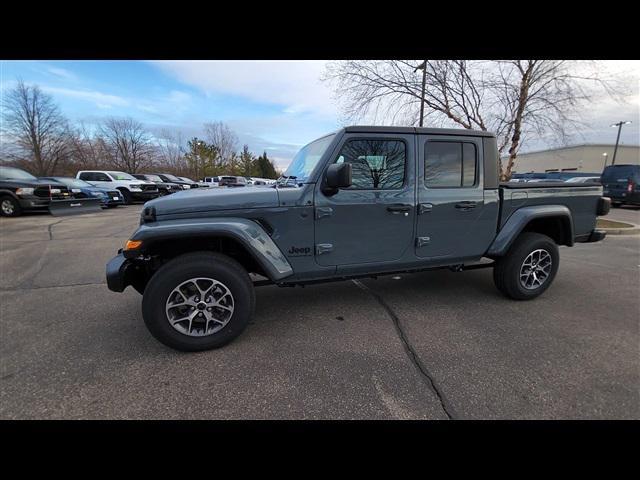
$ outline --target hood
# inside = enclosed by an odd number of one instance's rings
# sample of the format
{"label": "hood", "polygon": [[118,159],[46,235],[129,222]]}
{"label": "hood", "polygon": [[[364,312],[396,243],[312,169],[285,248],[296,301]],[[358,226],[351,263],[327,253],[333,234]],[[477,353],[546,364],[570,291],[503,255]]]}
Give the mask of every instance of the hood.
{"label": "hood", "polygon": [[23,188],[36,187],[44,185],[50,185],[55,188],[62,188],[66,189],[67,187],[63,184],[59,182],[49,180],[39,179],[28,180],[16,179],[0,179],[0,182],[10,184],[15,186],[19,188]]}
{"label": "hood", "polygon": [[213,211],[278,207],[279,203],[278,191],[274,188],[223,188],[217,189],[199,188],[177,192],[169,196],[159,198],[149,201],[144,205],[155,207],[157,216],[187,213],[192,213],[200,211]]}

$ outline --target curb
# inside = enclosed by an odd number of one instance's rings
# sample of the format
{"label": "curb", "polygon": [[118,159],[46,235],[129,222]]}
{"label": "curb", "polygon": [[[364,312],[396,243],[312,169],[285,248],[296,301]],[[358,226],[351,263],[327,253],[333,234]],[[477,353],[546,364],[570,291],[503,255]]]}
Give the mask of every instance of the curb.
{"label": "curb", "polygon": [[632,224],[628,222],[624,222],[618,221],[621,223],[626,223],[631,226],[622,228],[610,228],[600,227],[596,226],[597,229],[605,232],[609,235],[636,235],[640,234],[640,226],[638,225]]}

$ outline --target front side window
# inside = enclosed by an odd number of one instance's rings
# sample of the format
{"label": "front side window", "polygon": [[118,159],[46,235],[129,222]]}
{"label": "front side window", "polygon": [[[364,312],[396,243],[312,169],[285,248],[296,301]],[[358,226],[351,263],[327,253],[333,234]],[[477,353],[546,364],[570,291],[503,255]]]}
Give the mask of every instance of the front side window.
{"label": "front side window", "polygon": [[405,142],[398,140],[366,139],[353,139],[344,144],[337,158],[335,163],[352,163],[352,185],[349,189],[400,189],[404,183],[406,156]]}
{"label": "front side window", "polygon": [[438,142],[427,142],[425,152],[425,185],[430,188],[453,188],[470,187],[476,184],[477,156],[475,143],[463,142],[436,141]]}

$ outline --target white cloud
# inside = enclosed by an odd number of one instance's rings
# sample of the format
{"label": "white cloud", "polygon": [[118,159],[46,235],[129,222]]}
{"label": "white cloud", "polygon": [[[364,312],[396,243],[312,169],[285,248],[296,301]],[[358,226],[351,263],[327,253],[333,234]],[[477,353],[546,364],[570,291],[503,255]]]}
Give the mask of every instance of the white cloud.
{"label": "white cloud", "polygon": [[324,69],[325,61],[156,61],[152,63],[165,72],[182,82],[198,88],[207,94],[233,94],[259,103],[281,105],[285,113],[311,112],[334,117],[337,113],[336,105],[332,99],[332,90],[319,79]]}
{"label": "white cloud", "polygon": [[99,108],[126,107],[131,103],[126,99],[119,96],[108,94],[93,90],[83,90],[45,86],[41,86],[42,90],[48,93],[74,98],[91,102],[95,104]]}
{"label": "white cloud", "polygon": [[64,80],[77,81],[78,77],[73,73],[68,70],[58,67],[48,67],[47,70],[49,73]]}

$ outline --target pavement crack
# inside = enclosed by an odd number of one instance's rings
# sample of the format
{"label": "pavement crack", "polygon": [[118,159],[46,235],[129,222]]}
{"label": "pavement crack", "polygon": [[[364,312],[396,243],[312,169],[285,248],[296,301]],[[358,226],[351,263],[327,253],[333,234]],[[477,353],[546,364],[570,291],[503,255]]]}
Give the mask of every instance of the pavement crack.
{"label": "pavement crack", "polygon": [[432,375],[424,365],[410,343],[401,325],[399,317],[380,295],[368,287],[358,280],[351,280],[356,286],[373,297],[383,308],[391,318],[397,333],[410,360],[420,373],[422,377],[438,399],[443,410],[448,419],[455,419],[454,412],[445,397],[443,392],[434,379]]}
{"label": "pavement crack", "polygon": [[49,240],[53,240],[53,236],[52,227],[59,224],[59,223],[63,222],[64,219],[63,219],[58,220],[58,221],[48,225],[48,228]]}
{"label": "pavement crack", "polygon": [[57,288],[65,288],[83,286],[106,285],[106,282],[88,282],[84,283],[80,283],[59,285],[41,286],[22,287],[6,289],[0,289],[0,293],[5,293],[19,291],[21,292],[26,291],[46,289]]}

